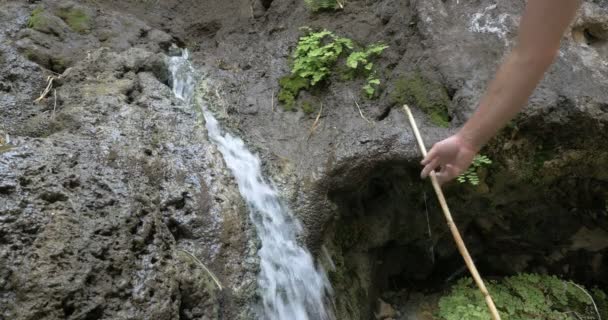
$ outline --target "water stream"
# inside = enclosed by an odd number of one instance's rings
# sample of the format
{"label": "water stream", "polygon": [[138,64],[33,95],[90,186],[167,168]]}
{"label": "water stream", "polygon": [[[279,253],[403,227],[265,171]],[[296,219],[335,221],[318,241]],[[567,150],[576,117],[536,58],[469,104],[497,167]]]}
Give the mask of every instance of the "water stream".
{"label": "water stream", "polygon": [[[262,245],[259,251],[260,263],[260,273],[258,277],[259,292],[262,302],[259,313],[259,319],[278,320],[324,320],[334,318],[325,305],[332,290],[323,269],[316,267],[312,255],[298,243],[297,238],[302,229],[298,221],[294,218],[289,209],[280,198],[278,193],[271,182],[263,176],[260,159],[249,151],[242,140],[223,130],[214,116],[205,106],[201,106],[210,140],[215,144],[223,156],[226,164],[234,176],[241,194],[248,206],[250,216]],[[192,104],[197,82],[197,73],[188,60],[188,52],[184,51],[181,56],[170,57],[170,68],[173,92],[179,99]]]}

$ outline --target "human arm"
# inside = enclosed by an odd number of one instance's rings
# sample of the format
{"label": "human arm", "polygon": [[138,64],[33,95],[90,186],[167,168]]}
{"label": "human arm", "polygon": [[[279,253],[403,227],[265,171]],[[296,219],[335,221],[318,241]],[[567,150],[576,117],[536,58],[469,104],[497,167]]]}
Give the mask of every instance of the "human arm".
{"label": "human arm", "polygon": [[529,0],[527,4],[520,23],[517,44],[501,65],[482,98],[475,113],[456,134],[434,145],[421,163],[425,166],[421,174],[425,178],[433,169],[442,168],[436,174],[441,183],[451,180],[466,170],[477,152],[524,107],[529,97],[553,61],[559,49],[561,37],[573,18],[580,4],[580,0]]}

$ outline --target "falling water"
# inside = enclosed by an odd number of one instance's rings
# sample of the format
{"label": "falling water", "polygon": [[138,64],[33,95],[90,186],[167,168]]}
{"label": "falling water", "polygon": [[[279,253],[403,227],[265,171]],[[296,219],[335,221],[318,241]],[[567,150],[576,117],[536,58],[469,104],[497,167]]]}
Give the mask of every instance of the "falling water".
{"label": "falling water", "polygon": [[[275,188],[264,177],[262,173],[260,159],[249,151],[242,140],[223,131],[216,119],[208,109],[202,108],[209,137],[216,144],[226,163],[235,177],[241,194],[247,203],[251,219],[255,226],[262,245],[258,253],[260,258],[261,269],[258,280],[259,292],[262,298],[262,311],[258,318],[272,320],[324,320],[332,318],[331,312],[326,309],[326,299],[331,292],[331,287],[322,268],[316,268],[311,254],[297,242],[297,236],[302,230],[301,226],[281,200]],[[196,73],[188,59],[188,52],[184,51],[182,55],[170,57],[170,71],[172,75],[172,85],[175,96],[188,103],[192,100],[196,82]]]}

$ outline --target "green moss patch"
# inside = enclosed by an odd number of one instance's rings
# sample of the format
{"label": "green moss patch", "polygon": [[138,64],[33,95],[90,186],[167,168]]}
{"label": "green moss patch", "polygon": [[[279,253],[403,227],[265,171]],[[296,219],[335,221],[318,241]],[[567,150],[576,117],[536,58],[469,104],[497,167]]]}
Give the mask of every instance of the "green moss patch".
{"label": "green moss patch", "polygon": [[279,92],[278,99],[283,105],[286,110],[291,111],[295,110],[295,102],[298,95],[300,91],[309,88],[309,81],[306,79],[296,75],[292,75],[280,78],[279,82],[281,89]]}
{"label": "green moss patch", "polygon": [[443,127],[449,127],[449,119],[447,107],[450,101],[447,91],[441,84],[434,82],[423,77],[420,73],[417,72],[410,76],[398,79],[395,84],[395,88],[391,95],[391,98],[395,104],[401,105],[406,104],[419,108],[428,115],[433,124]]}
{"label": "green moss patch", "polygon": [[86,33],[90,32],[92,25],[92,19],[83,9],[77,8],[71,8],[69,9],[63,9],[58,12],[58,16],[61,17],[72,30],[79,33]]}
{"label": "green moss patch", "polygon": [[[594,303],[598,306],[599,311],[603,318],[607,316],[606,303],[606,296],[600,289],[588,290],[570,281],[560,279],[554,276],[531,274],[520,274],[515,276],[504,278],[500,282],[490,281],[488,288],[503,319],[518,320],[543,319],[559,320],[582,319],[598,319],[597,311],[595,310]],[[482,295],[469,277],[459,281],[452,289],[450,293],[439,300],[439,319],[446,320],[485,320],[491,318]]]}
{"label": "green moss patch", "polygon": [[309,114],[313,113],[316,109],[313,103],[309,101],[303,101],[301,107],[301,108],[304,113]]}
{"label": "green moss patch", "polygon": [[44,8],[39,6],[33,11],[28,21],[28,27],[34,29],[39,30],[43,30],[48,28],[49,20],[45,17],[44,12],[45,12]]}

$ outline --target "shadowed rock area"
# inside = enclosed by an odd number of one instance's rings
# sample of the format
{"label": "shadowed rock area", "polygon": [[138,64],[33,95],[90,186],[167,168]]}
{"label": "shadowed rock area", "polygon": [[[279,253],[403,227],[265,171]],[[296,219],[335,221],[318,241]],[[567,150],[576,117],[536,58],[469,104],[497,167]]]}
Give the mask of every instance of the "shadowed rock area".
{"label": "shadowed rock area", "polygon": [[[193,63],[205,77],[204,97],[221,122],[260,155],[267,173],[304,226],[303,241],[327,270],[334,289],[335,311],[338,319],[380,319],[379,312],[398,319],[422,319],[419,293],[437,294],[466,273],[431,188],[418,178],[420,156],[401,105],[411,104],[428,146],[455,131],[473,113],[476,103],[501,60],[515,42],[517,24],[525,2],[412,0],[348,1],[342,10],[313,13],[300,0],[248,1],[7,1],[0,6],[0,319],[252,319],[257,300],[258,241],[241,196],[218,151],[208,139],[200,111],[173,98],[166,59],[176,51],[172,44],[190,49]],[[480,185],[454,183],[445,188],[449,204],[481,273],[492,278],[525,272],[552,273],[588,286],[608,287],[608,130],[608,50],[608,5],[602,1],[586,1],[565,36],[558,57],[524,111],[481,152],[494,160],[491,166],[479,169]],[[389,46],[375,62],[382,82],[376,100],[361,95],[362,80],[329,79],[320,90],[301,93],[297,103],[310,102],[314,112],[285,111],[278,102],[279,79],[290,73],[290,57],[305,26],[328,30],[362,44],[381,42]],[[425,107],[426,100],[440,101],[449,127],[437,126]],[[217,276],[225,289],[220,291],[204,267]],[[377,308],[380,297],[402,312],[392,312],[386,303]],[[50,90],[36,103],[51,79]]]}

